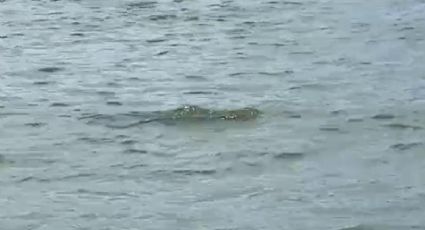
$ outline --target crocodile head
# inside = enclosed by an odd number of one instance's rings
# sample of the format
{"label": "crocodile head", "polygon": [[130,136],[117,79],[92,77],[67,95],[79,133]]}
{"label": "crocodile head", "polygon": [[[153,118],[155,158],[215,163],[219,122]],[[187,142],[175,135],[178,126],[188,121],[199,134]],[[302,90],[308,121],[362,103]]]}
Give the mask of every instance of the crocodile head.
{"label": "crocodile head", "polygon": [[198,106],[190,105],[186,105],[184,106],[171,111],[171,116],[169,117],[173,120],[191,120],[206,119],[210,119],[211,115],[211,110],[202,108]]}

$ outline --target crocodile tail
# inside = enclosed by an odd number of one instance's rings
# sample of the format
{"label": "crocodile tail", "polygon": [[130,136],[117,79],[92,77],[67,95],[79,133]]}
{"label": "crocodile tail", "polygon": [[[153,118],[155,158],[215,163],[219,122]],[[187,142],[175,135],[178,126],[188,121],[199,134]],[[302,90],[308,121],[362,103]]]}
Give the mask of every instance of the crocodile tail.
{"label": "crocodile tail", "polygon": [[155,121],[154,119],[149,119],[151,120],[143,120],[129,124],[125,125],[106,125],[106,127],[114,129],[126,129],[138,126],[142,124],[149,123]]}

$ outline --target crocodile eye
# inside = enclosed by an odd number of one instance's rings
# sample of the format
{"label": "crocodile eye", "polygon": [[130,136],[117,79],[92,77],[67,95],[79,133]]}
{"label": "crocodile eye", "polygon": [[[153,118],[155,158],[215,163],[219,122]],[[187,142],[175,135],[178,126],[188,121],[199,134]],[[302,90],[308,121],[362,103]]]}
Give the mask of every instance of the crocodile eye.
{"label": "crocodile eye", "polygon": [[237,116],[235,115],[230,115],[226,116],[226,119],[229,120],[233,120],[237,118]]}

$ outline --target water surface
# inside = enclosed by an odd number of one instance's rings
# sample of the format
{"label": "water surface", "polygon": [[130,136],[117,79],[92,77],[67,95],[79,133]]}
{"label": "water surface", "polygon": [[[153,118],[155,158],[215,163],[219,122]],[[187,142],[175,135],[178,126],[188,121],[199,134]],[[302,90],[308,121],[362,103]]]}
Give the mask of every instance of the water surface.
{"label": "water surface", "polygon": [[[300,1],[185,0],[121,1],[46,1],[2,0],[0,6],[0,223],[7,230],[35,229],[40,230],[67,229],[304,229],[425,229],[425,179],[424,105],[425,99],[425,2],[421,0],[326,1],[322,0]],[[255,121],[169,124],[151,123],[126,129],[108,128],[109,119],[100,119],[88,122],[79,118],[95,113],[125,124],[135,119],[119,115],[172,109],[184,104],[192,104],[215,109],[232,109],[250,106],[263,110],[263,115]]]}

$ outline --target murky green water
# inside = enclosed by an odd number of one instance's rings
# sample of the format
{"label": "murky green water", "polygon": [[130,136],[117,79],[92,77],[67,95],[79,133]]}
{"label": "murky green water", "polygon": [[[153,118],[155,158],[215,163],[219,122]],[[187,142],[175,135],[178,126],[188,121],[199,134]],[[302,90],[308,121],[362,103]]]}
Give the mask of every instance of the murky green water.
{"label": "murky green water", "polygon": [[[0,163],[0,227],[6,230],[36,229],[41,230],[66,229],[241,229],[315,229],[425,229],[425,116],[425,2],[421,0],[323,1],[162,0],[154,1],[76,1],[42,1],[4,0],[0,2]],[[251,107],[263,111],[257,119],[245,121],[183,122],[164,123],[154,122],[118,129],[110,127],[141,121],[140,114],[173,109],[186,104],[224,110]],[[93,119],[80,119],[95,114]]]}

